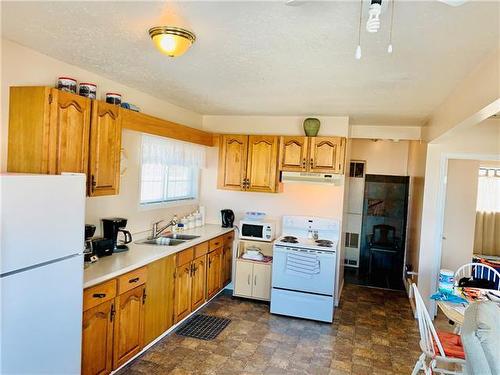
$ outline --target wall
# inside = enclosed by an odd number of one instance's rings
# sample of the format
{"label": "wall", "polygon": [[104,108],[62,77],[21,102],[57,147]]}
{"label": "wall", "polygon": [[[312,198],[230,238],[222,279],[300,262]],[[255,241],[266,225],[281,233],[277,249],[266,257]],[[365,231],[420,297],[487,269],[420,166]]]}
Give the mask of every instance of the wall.
{"label": "wall", "polygon": [[448,163],[443,231],[443,237],[441,257],[441,267],[455,271],[463,264],[471,262],[473,250],[477,198],[478,174],[480,162],[476,160],[449,159]]}
{"label": "wall", "polygon": [[424,191],[425,171],[427,148],[427,143],[418,141],[411,141],[409,145],[408,162],[408,175],[410,175],[407,232],[407,248],[405,264],[410,265],[413,271],[418,272],[421,224]]}
{"label": "wall", "polygon": [[352,139],[351,160],[366,160],[366,174],[392,175],[405,176],[407,173],[407,168],[409,141],[403,141],[395,142],[388,140],[381,140],[375,141],[368,139]]}
{"label": "wall", "polygon": [[483,122],[473,127],[465,129],[451,137],[438,143],[430,143],[427,150],[422,222],[420,241],[418,287],[431,312],[435,309],[435,304],[430,302],[429,297],[436,289],[437,274],[439,270],[441,257],[440,250],[440,244],[442,233],[442,222],[444,202],[444,192],[442,182],[445,174],[447,158],[467,158],[475,160],[490,160],[495,159],[500,160],[500,120],[491,119]]}
{"label": "wall", "polygon": [[[58,76],[64,75],[96,83],[98,87],[98,95],[110,91],[122,93],[124,100],[137,104],[146,113],[201,129],[202,123],[202,116],[194,112],[179,107],[93,73],[39,53],[15,43],[2,39],[1,50],[2,54],[1,119],[1,141],[0,148],[1,172],[6,170],[7,141],[8,137],[8,119],[9,87],[17,85],[53,86]],[[143,211],[138,210],[139,182],[139,165],[140,133],[129,131],[123,131],[123,147],[128,155],[127,171],[121,180],[120,194],[116,196],[88,198],[86,218],[88,223],[99,224],[100,217],[113,216],[123,216],[130,219],[129,226],[133,233],[149,229],[153,221],[163,218],[170,219],[174,213],[183,214],[190,210],[194,206],[189,206]]]}

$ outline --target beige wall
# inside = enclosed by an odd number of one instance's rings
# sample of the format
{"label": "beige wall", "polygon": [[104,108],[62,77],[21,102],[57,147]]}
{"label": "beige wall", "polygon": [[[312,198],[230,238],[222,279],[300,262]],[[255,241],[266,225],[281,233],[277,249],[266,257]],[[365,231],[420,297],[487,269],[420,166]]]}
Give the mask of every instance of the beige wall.
{"label": "beige wall", "polygon": [[443,238],[441,256],[441,267],[455,271],[463,264],[471,262],[473,250],[477,197],[478,175],[480,162],[476,160],[449,159],[448,163],[443,231]]}
{"label": "beige wall", "polygon": [[475,160],[494,159],[500,160],[500,120],[486,120],[480,124],[463,130],[440,143],[430,143],[427,150],[422,222],[420,241],[418,287],[424,299],[430,308],[434,309],[434,304],[430,303],[429,297],[435,290],[437,286],[437,276],[441,261],[440,247],[442,232],[442,221],[444,209],[444,189],[443,182],[446,163],[446,158],[467,158]]}
{"label": "beige wall", "polygon": [[[146,113],[195,127],[202,128],[202,116],[194,112],[179,107],[153,97],[139,91],[77,67],[54,59],[9,41],[2,39],[1,51],[2,55],[1,110],[1,139],[0,148],[1,172],[6,170],[7,141],[8,137],[8,115],[9,87],[17,85],[53,86],[58,76],[65,75],[73,77],[80,81],[89,81],[97,84],[99,97],[107,91],[115,91],[123,94],[124,101],[129,101],[137,105]],[[133,233],[139,232],[148,229],[153,221],[163,218],[171,218],[174,213],[183,214],[192,209],[192,205],[145,211],[139,210],[138,202],[139,196],[139,167],[140,133],[129,131],[123,131],[123,146],[128,156],[126,173],[121,178],[120,194],[115,196],[87,198],[86,222],[98,225],[100,218],[108,216],[123,216],[130,219],[129,227]]]}
{"label": "beige wall", "polygon": [[409,141],[403,141],[395,142],[388,140],[381,140],[375,141],[368,139],[353,139],[351,149],[351,160],[366,160],[366,174],[392,175],[405,176],[407,173],[407,168]]}
{"label": "beige wall", "polygon": [[408,162],[408,176],[410,177],[409,190],[408,212],[407,233],[407,247],[405,264],[411,265],[413,271],[418,272],[420,239],[422,213],[425,175],[425,171],[427,147],[427,143],[418,141],[411,141],[409,145]]}

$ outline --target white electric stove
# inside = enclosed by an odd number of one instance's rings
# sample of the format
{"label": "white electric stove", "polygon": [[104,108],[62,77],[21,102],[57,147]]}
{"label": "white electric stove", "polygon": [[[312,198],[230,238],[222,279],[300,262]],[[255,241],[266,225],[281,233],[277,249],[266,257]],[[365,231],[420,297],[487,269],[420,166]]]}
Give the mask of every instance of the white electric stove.
{"label": "white electric stove", "polygon": [[312,217],[294,216],[283,216],[282,235],[274,244],[271,301],[271,313],[329,322],[333,322],[336,264],[336,254],[339,238],[339,222],[333,219]]}

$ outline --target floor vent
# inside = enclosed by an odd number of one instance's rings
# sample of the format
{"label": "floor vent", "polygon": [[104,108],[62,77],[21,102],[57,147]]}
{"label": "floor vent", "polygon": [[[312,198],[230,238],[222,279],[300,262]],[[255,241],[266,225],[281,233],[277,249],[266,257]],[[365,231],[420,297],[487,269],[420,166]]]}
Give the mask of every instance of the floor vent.
{"label": "floor vent", "polygon": [[178,335],[196,338],[204,340],[212,340],[216,338],[222,331],[231,321],[230,319],[200,314],[198,314],[191,318],[179,328],[177,329],[176,334]]}

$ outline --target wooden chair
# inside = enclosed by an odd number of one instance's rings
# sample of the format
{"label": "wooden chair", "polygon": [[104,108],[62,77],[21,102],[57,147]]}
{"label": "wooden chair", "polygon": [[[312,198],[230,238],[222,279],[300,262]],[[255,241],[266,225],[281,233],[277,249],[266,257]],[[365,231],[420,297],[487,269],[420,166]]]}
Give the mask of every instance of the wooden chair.
{"label": "wooden chair", "polygon": [[[464,374],[465,363],[465,356],[459,335],[453,333],[443,332],[437,332],[434,327],[425,305],[417,288],[416,284],[412,284],[416,307],[420,336],[420,346],[422,353],[416,363],[411,375],[416,375],[422,370],[426,375],[430,375],[434,373],[447,374]],[[459,370],[450,369],[445,367],[450,366],[458,367]]]}
{"label": "wooden chair", "polygon": [[462,278],[466,278],[481,279],[490,280],[494,285],[496,290],[500,290],[500,273],[492,267],[488,265],[480,263],[468,263],[463,265],[455,272],[454,277],[454,283],[455,287],[459,287],[459,283]]}

